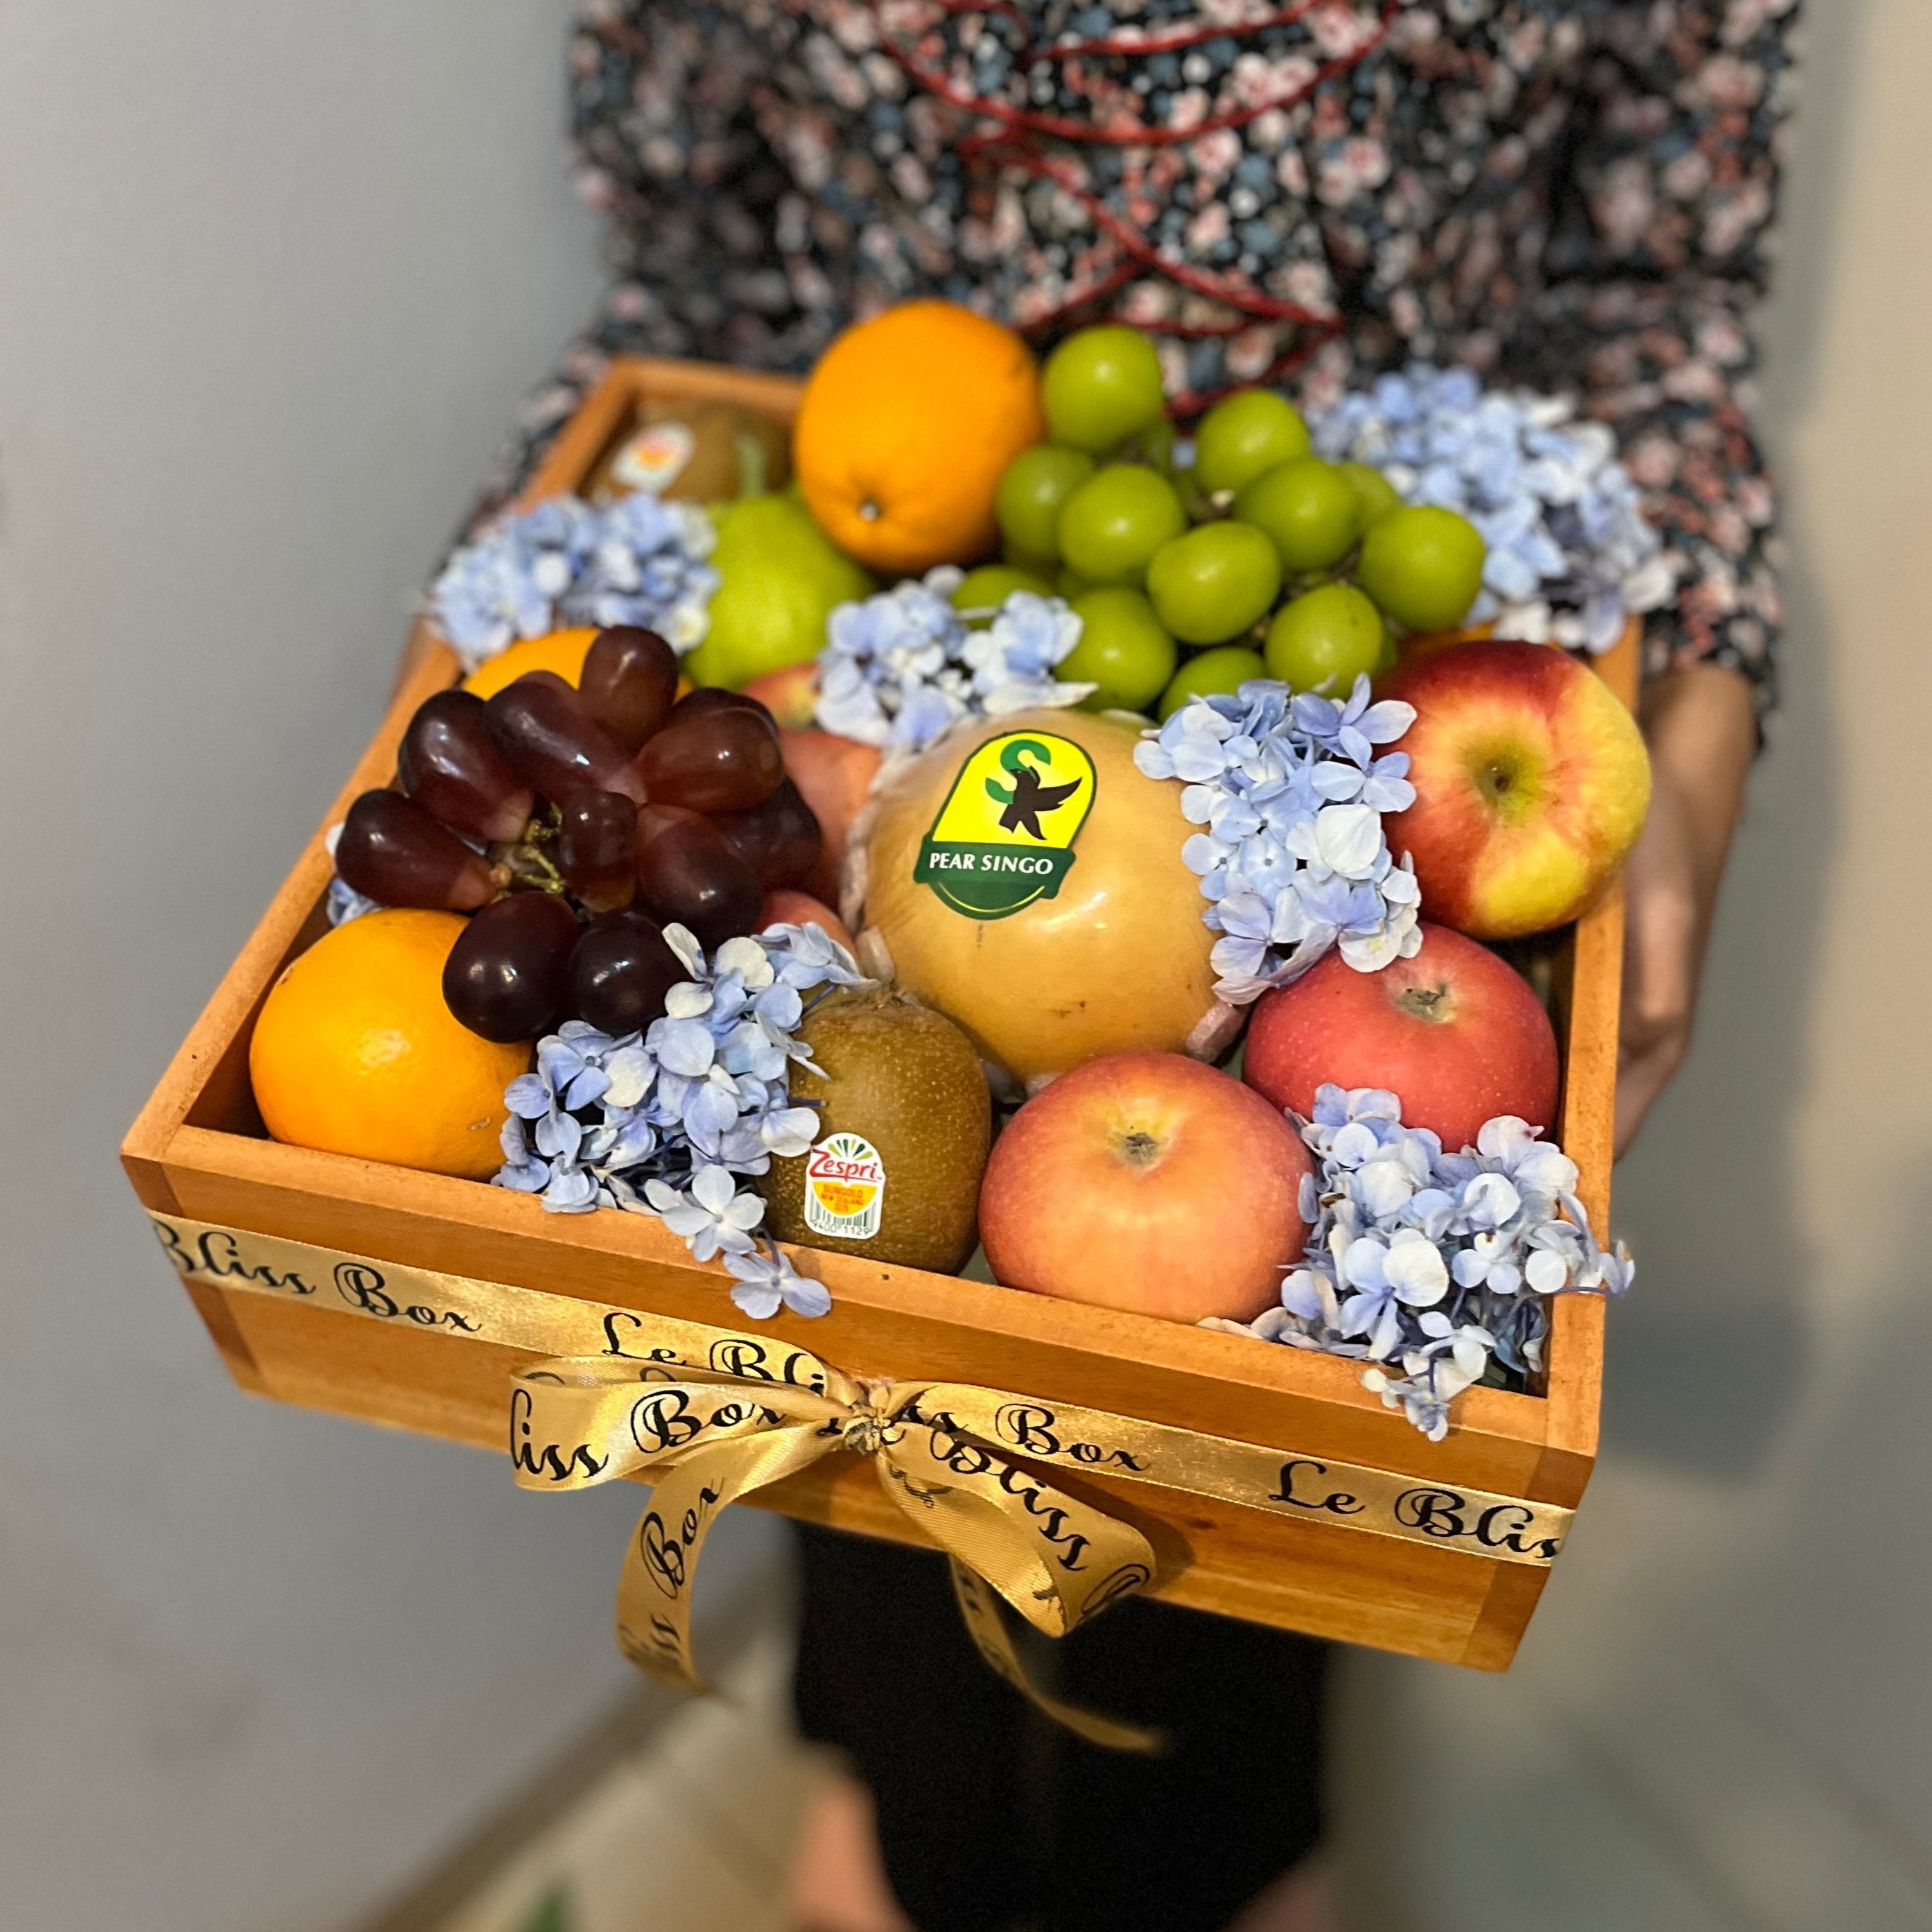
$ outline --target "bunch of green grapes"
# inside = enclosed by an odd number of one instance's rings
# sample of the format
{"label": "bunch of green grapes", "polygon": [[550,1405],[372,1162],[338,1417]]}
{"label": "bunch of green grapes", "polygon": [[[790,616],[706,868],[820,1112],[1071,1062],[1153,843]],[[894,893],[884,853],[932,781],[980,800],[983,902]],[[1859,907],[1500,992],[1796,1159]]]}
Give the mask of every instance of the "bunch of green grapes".
{"label": "bunch of green grapes", "polygon": [[1148,712],[1162,718],[1195,695],[1233,691],[1246,679],[1273,676],[1298,690],[1336,694],[1394,664],[1398,633],[1448,630],[1462,622],[1480,592],[1486,546],[1468,520],[1448,508],[1406,505],[1382,472],[1359,463],[1329,464],[1312,452],[1307,426],[1291,404],[1268,389],[1238,392],[1210,409],[1198,426],[1191,466],[1176,465],[1157,356],[1148,339],[1126,326],[1082,330],[1055,349],[1042,374],[1049,440],[1017,456],[1000,478],[995,502],[1009,584],[1056,588],[1083,620],[1081,640],[1057,674],[1098,686],[1088,707]]}

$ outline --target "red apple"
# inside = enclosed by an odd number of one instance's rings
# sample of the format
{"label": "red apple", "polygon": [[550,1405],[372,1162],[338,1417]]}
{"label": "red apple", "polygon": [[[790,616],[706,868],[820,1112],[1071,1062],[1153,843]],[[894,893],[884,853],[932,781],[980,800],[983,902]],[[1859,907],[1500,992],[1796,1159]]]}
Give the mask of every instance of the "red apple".
{"label": "red apple", "polygon": [[1389,849],[1413,856],[1425,915],[1479,938],[1514,938],[1564,925],[1586,909],[1611,880],[1641,827],[1649,798],[1648,756],[1634,719],[1606,686],[1585,665],[1552,646],[1483,640],[1458,644],[1402,664],[1379,685],[1377,694],[1414,705],[1416,720],[1390,749],[1408,753],[1417,797],[1408,809],[1384,821]]}
{"label": "red apple", "polygon": [[768,892],[761,906],[758,929],[762,931],[772,924],[817,925],[847,951],[856,955],[856,944],[850,932],[835,913],[818,900],[801,890],[784,886]]}
{"label": "red apple", "polygon": [[882,756],[878,749],[824,730],[781,729],[780,739],[786,771],[819,821],[824,843],[819,863],[802,884],[813,896],[835,904],[839,896],[840,872],[852,824],[866,801]]}
{"label": "red apple", "polygon": [[1310,1117],[1319,1085],[1388,1088],[1401,1098],[1404,1123],[1432,1130],[1451,1152],[1474,1144],[1483,1123],[1498,1114],[1514,1114],[1549,1131],[1555,1127],[1560,1073],[1557,1044],[1550,1019],[1528,984],[1501,958],[1450,928],[1424,922],[1420,952],[1376,971],[1360,972],[1334,952],[1295,982],[1264,994],[1255,1007],[1245,1046],[1244,1078],[1271,1103]]}
{"label": "red apple", "polygon": [[995,1279],[1007,1286],[1189,1323],[1212,1316],[1248,1321],[1278,1301],[1283,1270],[1302,1256],[1308,1230],[1299,1210],[1300,1180],[1312,1171],[1310,1154],[1280,1113],[1257,1094],[1222,1073],[1179,1054],[1132,1053],[1100,1058],[1059,1077],[1021,1108],[994,1144],[979,1202],[980,1235]]}

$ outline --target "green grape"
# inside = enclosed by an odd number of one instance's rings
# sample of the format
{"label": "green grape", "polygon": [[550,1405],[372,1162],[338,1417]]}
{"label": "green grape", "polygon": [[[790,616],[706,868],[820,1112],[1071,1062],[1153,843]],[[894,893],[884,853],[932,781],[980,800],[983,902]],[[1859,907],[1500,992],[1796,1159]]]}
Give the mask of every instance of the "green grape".
{"label": "green grape", "polygon": [[1052,585],[1040,575],[1005,564],[982,566],[968,572],[950,599],[954,608],[962,612],[979,612],[985,614],[968,620],[972,628],[980,628],[991,622],[993,613],[1013,591],[1026,591],[1043,597],[1053,594]]}
{"label": "green grape", "polygon": [[1281,563],[1268,536],[1244,523],[1222,521],[1204,524],[1172,540],[1156,552],[1148,566],[1147,588],[1161,622],[1180,640],[1193,644],[1215,644],[1245,632],[1270,608],[1281,587]]}
{"label": "green grape", "polygon": [[1054,580],[1054,586],[1057,594],[1070,602],[1096,586],[1091,580],[1070,568],[1062,567]]}
{"label": "green grape", "polygon": [[1072,608],[1082,622],[1081,639],[1054,674],[1064,682],[1094,682],[1100,688],[1083,702],[1083,709],[1144,711],[1160,694],[1174,673],[1178,655],[1174,640],[1160,622],[1150,601],[1142,592],[1124,586],[1091,589],[1073,600]]}
{"label": "green grape", "polygon": [[1386,635],[1381,615],[1368,597],[1352,586],[1327,584],[1293,599],[1276,614],[1267,633],[1264,650],[1269,674],[1289,684],[1294,690],[1332,696],[1347,694],[1358,674],[1373,675],[1382,665]]}
{"label": "green grape", "polygon": [[1162,722],[1194,697],[1235,693],[1242,683],[1270,675],[1261,653],[1245,646],[1228,645],[1198,652],[1181,665],[1161,696],[1156,716]]}
{"label": "green grape", "polygon": [[1353,461],[1340,464],[1336,467],[1348,480],[1356,494],[1358,507],[1358,530],[1364,532],[1385,514],[1402,507],[1403,500],[1384,472],[1364,464]]}
{"label": "green grape", "polygon": [[1230,396],[1210,410],[1202,421],[1197,434],[1195,467],[1202,488],[1208,492],[1238,491],[1264,472],[1306,454],[1310,448],[1310,435],[1300,415],[1281,397],[1270,391],[1253,389]]}
{"label": "green grape", "polygon": [[1094,460],[1086,452],[1043,442],[1022,452],[1008,464],[996,488],[994,515],[1008,552],[1049,562],[1059,560],[1056,529],[1059,512],[1073,492],[1094,472]]}
{"label": "green grape", "polygon": [[1097,454],[1108,452],[1162,416],[1164,408],[1163,386],[1158,356],[1149,339],[1132,328],[1113,326],[1082,329],[1062,342],[1047,359],[1042,376],[1042,401],[1052,441]]}
{"label": "green grape", "polygon": [[1480,591],[1487,549],[1483,537],[1468,520],[1454,511],[1434,506],[1411,506],[1392,512],[1377,521],[1364,537],[1356,577],[1362,588],[1389,617],[1414,631],[1453,628],[1464,620]]}
{"label": "green grape", "polygon": [[1303,456],[1275,466],[1249,482],[1235,497],[1232,514],[1243,524],[1253,526],[1270,538],[1286,572],[1294,574],[1325,571],[1339,562],[1354,546],[1359,527],[1358,494],[1338,470],[1316,457]]}
{"label": "green grape", "polygon": [[1094,584],[1140,583],[1154,551],[1186,528],[1186,517],[1172,486],[1155,471],[1141,465],[1118,464],[1103,467],[1073,494],[1061,511],[1058,528],[1060,550],[1068,566]]}

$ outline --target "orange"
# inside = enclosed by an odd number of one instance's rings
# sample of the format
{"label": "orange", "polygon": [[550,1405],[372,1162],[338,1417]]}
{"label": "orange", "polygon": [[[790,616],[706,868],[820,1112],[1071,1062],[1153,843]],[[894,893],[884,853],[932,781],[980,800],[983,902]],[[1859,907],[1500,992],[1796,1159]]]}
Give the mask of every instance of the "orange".
{"label": "orange", "polygon": [[[599,631],[595,627],[566,629],[512,644],[464,680],[461,688],[486,700],[524,674],[538,670],[553,670],[574,687],[580,682],[585,658]],[[693,688],[690,679],[680,676],[676,695],[682,697]]]}
{"label": "orange", "polygon": [[845,332],[829,348],[807,382],[794,431],[794,471],[809,509],[835,544],[862,562],[883,572],[918,573],[941,562],[967,563],[992,549],[997,536],[993,497],[1000,474],[1014,456],[1046,436],[1037,368],[1024,341],[1009,329],[954,304],[924,300],[897,306]]}
{"label": "orange", "polygon": [[250,1042],[250,1066],[256,1100],[270,1135],[290,1144],[448,1174],[484,1178],[499,1166],[506,1086],[530,1067],[530,1046],[489,1042],[464,1028],[449,1013],[441,991],[444,962],[467,922],[457,914],[419,910],[383,910],[366,914],[328,932],[286,968],[268,995]]}
{"label": "orange", "polygon": [[552,670],[574,686],[578,683],[590,646],[598,633],[595,627],[566,629],[514,644],[483,663],[464,681],[462,688],[486,699],[528,672]]}

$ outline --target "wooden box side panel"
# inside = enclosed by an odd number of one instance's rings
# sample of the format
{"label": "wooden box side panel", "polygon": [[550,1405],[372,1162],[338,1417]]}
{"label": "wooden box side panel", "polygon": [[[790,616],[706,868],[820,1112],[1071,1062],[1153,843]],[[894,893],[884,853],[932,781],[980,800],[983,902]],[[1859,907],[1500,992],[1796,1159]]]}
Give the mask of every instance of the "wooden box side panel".
{"label": "wooden box side panel", "polygon": [[[1455,1663],[1484,1661],[1496,1643],[1484,1630],[1501,1565],[1466,1554],[1288,1522],[1259,1511],[1190,1496],[1163,1496],[1158,1514],[1149,1508],[1148,1489],[1095,1480],[1073,1484],[1060,1472],[1052,1478],[1137,1525],[1156,1548],[1162,1574],[1154,1594],[1189,1607]],[[507,1443],[504,1390],[508,1376],[530,1358],[518,1351],[380,1325],[363,1318],[257,1295],[204,1289],[247,1353],[256,1392],[281,1401],[502,1451]],[[868,1462],[838,1456],[752,1499],[758,1506],[836,1528],[908,1542],[923,1542],[915,1524],[886,1496]],[[1528,1615],[1526,1602],[1506,1648],[1485,1667],[1500,1667]]]}
{"label": "wooden box side panel", "polygon": [[452,653],[418,626],[424,646],[416,668],[399,688],[382,725],[237,958],[226,974],[123,1141],[122,1158],[140,1199],[158,1212],[183,1211],[166,1170],[176,1136],[186,1126],[221,1131],[242,1144],[274,1144],[246,1138],[261,1132],[247,1072],[248,1048],[261,1004],[286,964],[312,943],[326,925],[322,905],[334,868],[323,838],[361,792],[387,783],[394,772],[397,744],[417,704],[452,681],[458,668]]}
{"label": "wooden box side panel", "polygon": [[[814,1322],[781,1315],[768,1330],[865,1376],[964,1380],[1054,1400],[1070,1401],[1292,1450],[1518,1495],[1547,1462],[1543,1401],[1495,1390],[1472,1390],[1449,1441],[1432,1444],[1360,1388],[1357,1365],[1327,1357],[811,1250],[794,1250],[802,1266],[824,1278],[835,1298],[832,1312]],[[168,1168],[174,1195],[190,1216],[373,1256],[711,1323],[732,1324],[728,1280],[716,1264],[698,1264],[655,1220],[626,1215],[550,1216],[528,1196],[187,1127],[176,1135]],[[1587,1471],[1558,1472],[1574,1490]]]}
{"label": "wooden box side panel", "polygon": [[[1600,1238],[1609,1240],[1624,919],[1624,888],[1620,878],[1603,899],[1576,923],[1570,941],[1570,970],[1560,980],[1555,1017],[1564,1047],[1564,1088],[1559,1138],[1580,1170],[1580,1195]],[[1552,1308],[1546,1399],[1550,1478],[1582,1468],[1586,1478],[1598,1448],[1606,1310],[1602,1297],[1570,1294],[1557,1297]],[[1599,674],[1627,707],[1634,710],[1641,678],[1642,620],[1633,616],[1616,646],[1598,662]]]}

